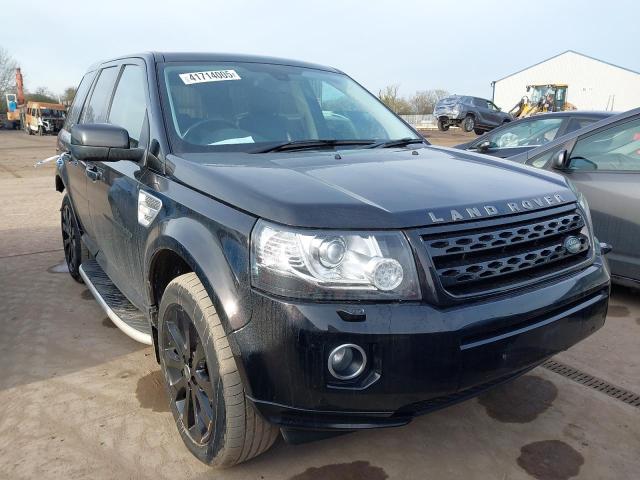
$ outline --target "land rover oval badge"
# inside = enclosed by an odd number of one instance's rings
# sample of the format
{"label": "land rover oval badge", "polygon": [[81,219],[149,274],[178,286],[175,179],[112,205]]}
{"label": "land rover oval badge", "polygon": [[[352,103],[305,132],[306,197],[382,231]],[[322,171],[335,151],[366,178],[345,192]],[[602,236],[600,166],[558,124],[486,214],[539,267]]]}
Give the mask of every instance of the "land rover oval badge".
{"label": "land rover oval badge", "polygon": [[579,238],[575,236],[570,236],[565,239],[563,244],[568,253],[574,254],[578,253],[581,249],[581,242]]}

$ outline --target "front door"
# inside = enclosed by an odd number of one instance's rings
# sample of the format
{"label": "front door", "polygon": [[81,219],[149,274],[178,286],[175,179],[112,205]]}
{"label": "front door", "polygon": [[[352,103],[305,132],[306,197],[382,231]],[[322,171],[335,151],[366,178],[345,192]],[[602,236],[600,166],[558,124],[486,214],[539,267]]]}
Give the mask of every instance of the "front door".
{"label": "front door", "polygon": [[570,169],[567,176],[585,196],[590,206],[596,235],[600,241],[610,243],[614,249],[607,257],[614,275],[640,280],[640,250],[637,245],[640,234],[640,119],[636,118],[612,125],[587,136],[578,139],[570,155]]}
{"label": "front door", "polygon": [[[100,252],[96,258],[104,270],[123,293],[138,307],[144,305],[144,285],[141,260],[137,239],[138,222],[137,209],[139,182],[143,169],[141,164],[132,160],[121,160],[116,162],[90,162],[87,166],[87,188],[90,214],[96,241]],[[105,117],[106,122],[123,127],[128,131],[132,148],[147,147],[140,142],[147,108],[146,77],[143,64],[130,63],[122,66],[113,97]]]}

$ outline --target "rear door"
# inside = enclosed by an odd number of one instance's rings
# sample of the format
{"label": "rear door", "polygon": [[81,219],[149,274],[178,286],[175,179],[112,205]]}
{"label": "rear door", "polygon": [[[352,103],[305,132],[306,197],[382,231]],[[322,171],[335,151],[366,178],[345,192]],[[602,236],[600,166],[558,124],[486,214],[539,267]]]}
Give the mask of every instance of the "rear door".
{"label": "rear door", "polygon": [[565,174],[586,197],[590,206],[594,223],[595,233],[599,240],[612,244],[613,250],[608,257],[614,275],[640,280],[640,250],[637,245],[640,234],[640,119],[634,119],[621,121],[578,138],[570,154],[570,170]]}
{"label": "rear door", "polygon": [[69,111],[64,125],[58,137],[57,151],[60,155],[60,160],[65,164],[64,168],[67,175],[66,184],[67,192],[70,198],[80,225],[83,232],[86,231],[85,225],[89,223],[88,208],[86,189],[85,163],[72,158],[70,151],[71,136],[70,133],[71,129],[78,121],[86,98],[96,74],[95,70],[86,74],[81,81],[76,93],[73,103]]}
{"label": "rear door", "polygon": [[[120,290],[138,307],[144,305],[144,284],[136,234],[138,229],[137,204],[139,181],[143,171],[142,164],[132,160],[121,160],[116,162],[92,162],[87,166],[89,179],[87,187],[90,213],[97,244],[100,252],[96,258],[103,269]],[[129,59],[116,67],[118,78],[102,121],[123,127],[128,131],[132,148],[147,147],[148,139],[148,124],[146,118],[148,98],[145,66],[143,60]]]}

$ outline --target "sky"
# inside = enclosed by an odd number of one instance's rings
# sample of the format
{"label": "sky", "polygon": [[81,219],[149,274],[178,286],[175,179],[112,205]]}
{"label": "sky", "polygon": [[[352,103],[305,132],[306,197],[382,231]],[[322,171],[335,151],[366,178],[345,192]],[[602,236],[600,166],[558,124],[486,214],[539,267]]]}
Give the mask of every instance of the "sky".
{"label": "sky", "polygon": [[[640,71],[640,53],[637,47],[640,30],[640,3],[636,0],[583,1],[511,0],[455,1],[399,0],[336,1],[282,0],[261,1],[245,0],[132,0],[124,1],[60,0],[53,2],[24,0],[4,12],[0,36],[0,43],[22,67],[27,90],[45,87],[56,93],[77,84],[90,64],[102,59],[142,51],[205,51],[255,54],[297,59],[336,67],[344,71],[375,93],[386,85],[399,84],[402,95],[411,95],[417,90],[441,88],[453,93],[490,97],[492,81],[569,49],[635,70]],[[12,22],[8,14],[16,16]]]}

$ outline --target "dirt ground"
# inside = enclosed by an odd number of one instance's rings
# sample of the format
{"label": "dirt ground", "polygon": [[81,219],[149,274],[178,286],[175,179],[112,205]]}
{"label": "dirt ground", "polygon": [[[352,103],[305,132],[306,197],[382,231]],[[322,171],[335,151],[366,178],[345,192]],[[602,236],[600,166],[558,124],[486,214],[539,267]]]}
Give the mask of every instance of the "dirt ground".
{"label": "dirt ground", "polygon": [[[28,137],[24,133],[0,131],[0,369],[0,478],[22,479],[127,478],[296,479],[300,480],[465,479],[632,479],[640,476],[640,409],[542,367],[479,398],[419,418],[406,427],[356,433],[314,443],[291,447],[279,440],[271,451],[231,470],[215,471],[197,461],[184,447],[177,432],[162,389],[160,372],[151,348],[134,342],[114,327],[83,285],[75,282],[64,272],[59,227],[60,194],[54,191],[53,163],[35,170],[33,162],[54,154],[54,137]],[[592,337],[557,357],[558,361],[636,393],[640,393],[640,295],[624,289],[615,289],[606,326]],[[470,136],[452,131],[427,133],[433,143],[454,145]]]}

